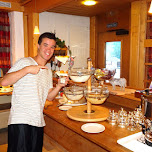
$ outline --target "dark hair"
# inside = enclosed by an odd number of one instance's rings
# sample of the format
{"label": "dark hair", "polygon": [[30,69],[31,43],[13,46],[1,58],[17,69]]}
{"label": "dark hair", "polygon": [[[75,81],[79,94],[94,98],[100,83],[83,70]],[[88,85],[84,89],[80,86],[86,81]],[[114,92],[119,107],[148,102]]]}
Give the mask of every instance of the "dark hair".
{"label": "dark hair", "polygon": [[56,38],[54,33],[46,32],[42,34],[41,34],[38,40],[38,44],[40,45],[42,41],[43,38],[47,38],[52,39],[56,41]]}

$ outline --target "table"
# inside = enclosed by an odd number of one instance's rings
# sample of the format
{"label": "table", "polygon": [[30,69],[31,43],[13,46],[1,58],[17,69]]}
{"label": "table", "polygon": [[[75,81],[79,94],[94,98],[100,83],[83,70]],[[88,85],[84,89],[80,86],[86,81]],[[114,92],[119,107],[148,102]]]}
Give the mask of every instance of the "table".
{"label": "table", "polygon": [[[132,132],[128,130],[125,128],[121,128],[117,126],[114,126],[110,125],[107,121],[97,122],[105,126],[105,131],[101,133],[97,134],[92,134],[86,133],[81,130],[81,126],[86,123],[83,122],[75,121],[68,118],[66,114],[66,111],[62,111],[56,106],[58,102],[59,101],[55,100],[53,105],[44,110],[46,125],[44,129],[45,134],[46,134],[54,140],[56,141],[66,149],[69,151],[74,152],[100,152],[104,151],[121,152],[127,152],[131,151],[122,146],[118,144],[117,145],[117,140],[126,136],[139,132],[139,130],[134,131]],[[120,110],[121,106],[119,105],[114,104],[107,101],[102,106],[106,107],[111,109],[112,108],[117,111]]]}

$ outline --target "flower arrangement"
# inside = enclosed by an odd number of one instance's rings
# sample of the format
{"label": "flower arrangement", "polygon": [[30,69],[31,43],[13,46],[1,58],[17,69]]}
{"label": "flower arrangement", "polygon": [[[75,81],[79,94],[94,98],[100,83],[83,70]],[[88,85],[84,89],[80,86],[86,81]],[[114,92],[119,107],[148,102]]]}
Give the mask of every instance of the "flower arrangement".
{"label": "flower arrangement", "polygon": [[61,48],[67,48],[65,44],[65,43],[64,39],[63,41],[57,37],[56,39],[56,43],[57,49],[58,47]]}

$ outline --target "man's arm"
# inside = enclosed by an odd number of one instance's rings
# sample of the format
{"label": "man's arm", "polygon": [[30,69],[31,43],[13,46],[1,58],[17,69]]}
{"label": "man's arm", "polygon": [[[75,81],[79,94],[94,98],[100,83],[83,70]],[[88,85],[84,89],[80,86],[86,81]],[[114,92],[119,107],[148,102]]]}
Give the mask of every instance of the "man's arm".
{"label": "man's arm", "polygon": [[67,76],[65,83],[63,84],[64,83],[60,83],[60,78],[57,85],[54,89],[50,89],[48,93],[47,99],[50,101],[51,101],[55,98],[62,87],[66,86],[69,80],[69,79]]}
{"label": "man's arm", "polygon": [[45,69],[43,68],[47,69],[47,67],[43,66],[32,65],[30,66],[24,67],[24,68],[15,72],[8,73],[4,76],[0,82],[1,85],[4,86],[12,85],[22,78],[23,77],[29,73],[33,74],[37,74],[41,68]]}

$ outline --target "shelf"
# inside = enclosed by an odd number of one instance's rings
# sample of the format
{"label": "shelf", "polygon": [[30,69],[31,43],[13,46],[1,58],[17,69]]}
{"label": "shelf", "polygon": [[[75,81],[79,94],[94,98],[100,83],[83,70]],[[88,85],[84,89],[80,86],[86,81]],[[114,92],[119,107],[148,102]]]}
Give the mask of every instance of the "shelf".
{"label": "shelf", "polygon": [[61,50],[65,50],[66,52],[67,48],[55,48],[55,51],[58,50],[56,51]]}
{"label": "shelf", "polygon": [[144,82],[151,82],[151,80],[144,80]]}
{"label": "shelf", "polygon": [[145,65],[152,65],[152,63],[145,63]]}
{"label": "shelf", "polygon": [[145,39],[144,43],[144,47],[152,47],[152,39]]}
{"label": "shelf", "polygon": [[147,24],[148,23],[152,22],[152,18],[151,20],[147,20]]}
{"label": "shelf", "polygon": [[55,48],[54,55],[56,56],[60,55],[65,56],[67,55],[67,48]]}

